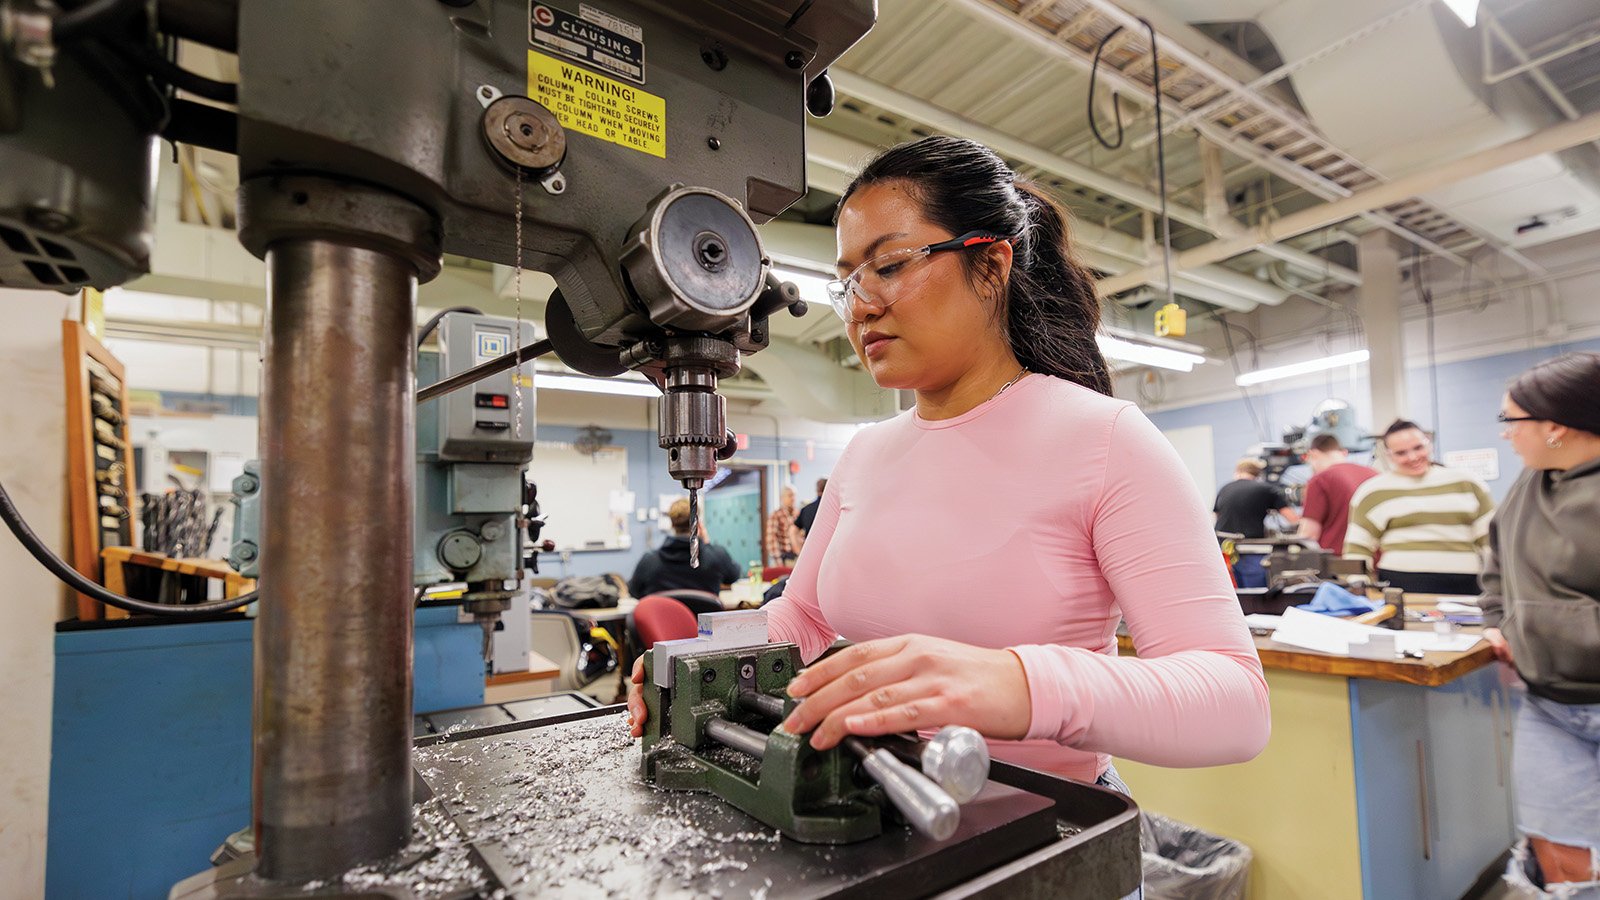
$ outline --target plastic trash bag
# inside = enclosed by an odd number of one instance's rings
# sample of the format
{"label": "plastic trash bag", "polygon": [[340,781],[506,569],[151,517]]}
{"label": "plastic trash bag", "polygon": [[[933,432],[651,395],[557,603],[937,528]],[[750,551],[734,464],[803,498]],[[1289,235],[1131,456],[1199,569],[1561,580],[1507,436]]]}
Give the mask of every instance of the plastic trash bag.
{"label": "plastic trash bag", "polygon": [[1246,882],[1252,854],[1247,846],[1157,814],[1141,812],[1141,845],[1145,900],[1239,900],[1245,896]]}

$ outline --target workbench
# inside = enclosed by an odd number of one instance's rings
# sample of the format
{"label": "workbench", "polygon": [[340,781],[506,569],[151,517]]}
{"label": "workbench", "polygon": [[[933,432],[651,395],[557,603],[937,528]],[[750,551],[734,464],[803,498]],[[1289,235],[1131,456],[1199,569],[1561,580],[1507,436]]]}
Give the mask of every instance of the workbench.
{"label": "workbench", "polygon": [[[1502,676],[1486,641],[1460,653],[1428,653],[1423,660],[1372,660],[1338,656],[1290,647],[1258,635],[1255,639],[1271,691],[1272,737],[1260,756],[1246,764],[1203,769],[1164,769],[1118,759],[1117,765],[1140,806],[1247,844],[1254,852],[1249,898],[1454,900],[1470,891],[1514,841],[1514,811],[1511,793],[1511,732],[1519,695]],[[1429,608],[1431,600],[1407,598],[1409,609]],[[1128,638],[1118,639],[1124,655],[1134,652]]]}

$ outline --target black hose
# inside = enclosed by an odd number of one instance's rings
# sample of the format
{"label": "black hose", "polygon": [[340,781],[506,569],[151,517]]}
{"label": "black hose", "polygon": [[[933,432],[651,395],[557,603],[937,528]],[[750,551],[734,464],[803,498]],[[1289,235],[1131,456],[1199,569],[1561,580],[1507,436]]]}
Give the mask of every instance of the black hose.
{"label": "black hose", "polygon": [[475,315],[484,315],[479,309],[468,306],[455,306],[443,310],[431,317],[419,330],[416,343],[419,348],[438,326],[445,316],[453,312],[469,313]]}
{"label": "black hose", "polygon": [[1114,143],[1106,139],[1099,129],[1094,107],[1095,90],[1102,52],[1106,46],[1123,29],[1120,25],[1110,31],[1098,42],[1091,65],[1087,99],[1087,109],[1086,116],[1094,136],[1101,145],[1108,149],[1118,149],[1123,145],[1124,133],[1119,93],[1113,90],[1112,103],[1115,123],[1117,127],[1117,135]]}
{"label": "black hose", "polygon": [[70,566],[48,548],[25,522],[1,483],[0,485],[0,517],[19,541],[41,565],[74,590],[100,602],[133,613],[142,613],[174,617],[190,617],[207,616],[240,608],[258,599],[258,592],[253,592],[230,599],[183,606],[153,603],[116,594],[89,580]]}
{"label": "black hose", "polygon": [[52,39],[57,45],[103,32],[117,25],[130,14],[141,6],[141,0],[92,0],[56,17],[52,24]]}
{"label": "black hose", "polygon": [[238,104],[238,84],[218,81],[199,75],[183,68],[146,45],[117,41],[105,41],[105,45],[113,52],[126,61],[164,83],[204,98],[227,104]]}
{"label": "black hose", "polygon": [[156,6],[157,28],[161,33],[186,39],[232,53],[238,53],[238,40],[239,0],[158,0]]}
{"label": "black hose", "polygon": [[227,110],[185,99],[173,99],[170,104],[170,115],[166,124],[160,131],[161,136],[171,141],[215,150],[237,156],[238,116]]}

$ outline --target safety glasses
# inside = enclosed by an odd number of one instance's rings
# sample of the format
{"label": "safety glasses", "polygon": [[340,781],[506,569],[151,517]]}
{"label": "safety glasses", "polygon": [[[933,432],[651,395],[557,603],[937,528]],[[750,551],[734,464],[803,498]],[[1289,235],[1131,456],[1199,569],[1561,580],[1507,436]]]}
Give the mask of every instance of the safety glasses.
{"label": "safety glasses", "polygon": [[826,287],[831,306],[839,317],[847,323],[853,321],[853,307],[857,298],[879,308],[887,308],[900,298],[896,286],[912,283],[914,275],[922,269],[934,254],[986,246],[1009,238],[984,231],[972,231],[955,238],[919,247],[891,251],[872,258],[858,266],[845,278],[828,282]]}

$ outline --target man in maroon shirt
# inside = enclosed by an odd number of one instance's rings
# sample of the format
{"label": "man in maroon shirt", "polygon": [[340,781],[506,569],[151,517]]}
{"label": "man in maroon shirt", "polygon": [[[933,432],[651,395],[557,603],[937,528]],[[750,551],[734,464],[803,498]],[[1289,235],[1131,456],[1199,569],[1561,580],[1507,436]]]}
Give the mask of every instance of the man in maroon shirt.
{"label": "man in maroon shirt", "polygon": [[1305,487],[1305,501],[1298,528],[1299,536],[1317,540],[1322,547],[1337,554],[1342,552],[1348,522],[1351,498],[1360,484],[1378,474],[1374,469],[1347,461],[1348,452],[1333,434],[1322,434],[1313,439],[1305,457],[1314,474]]}

